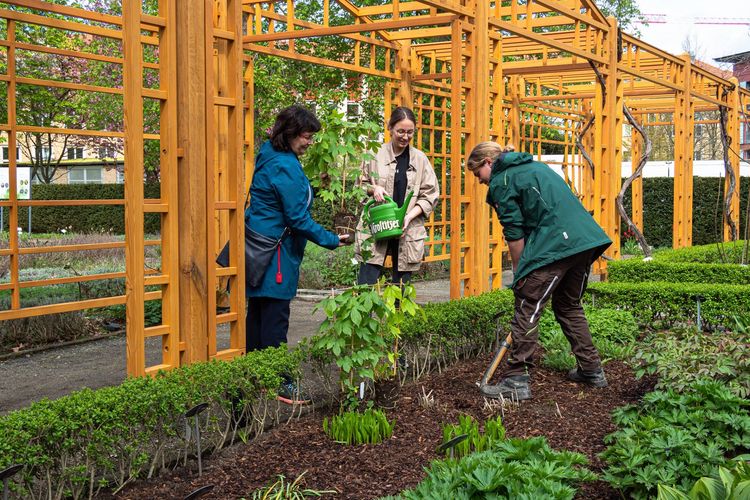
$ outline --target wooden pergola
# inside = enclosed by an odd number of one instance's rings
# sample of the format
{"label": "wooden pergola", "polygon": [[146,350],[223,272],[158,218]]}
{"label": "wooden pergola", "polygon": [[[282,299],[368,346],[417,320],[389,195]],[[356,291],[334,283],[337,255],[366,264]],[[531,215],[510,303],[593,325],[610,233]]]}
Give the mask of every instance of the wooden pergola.
{"label": "wooden pergola", "polygon": [[[36,10],[32,13],[0,8],[0,17],[8,25],[0,47],[7,51],[7,71],[0,79],[8,88],[8,123],[0,126],[12,151],[18,135],[34,129],[15,120],[16,85],[66,85],[81,91],[113,92],[123,95],[125,115],[122,132],[54,129],[58,134],[101,134],[125,139],[125,199],[106,202],[126,206],[125,274],[126,295],[36,307],[21,307],[21,288],[104,278],[100,275],[31,282],[19,282],[18,256],[39,250],[18,247],[18,207],[53,203],[74,205],[103,203],[99,200],[23,201],[12,190],[9,200],[0,202],[10,213],[10,242],[0,255],[10,259],[10,280],[0,288],[11,292],[11,309],[0,312],[0,320],[126,303],[128,374],[142,375],[202,360],[231,358],[244,352],[243,206],[245,187],[252,178],[254,142],[253,52],[329,66],[387,79],[385,109],[397,104],[413,107],[419,119],[416,143],[432,160],[442,187],[438,210],[428,223],[427,261],[450,260],[451,298],[475,295],[501,286],[504,245],[499,224],[484,201],[486,188],[462,173],[465,154],[477,143],[489,139],[512,144],[519,150],[540,154],[548,143],[565,151],[559,166],[569,184],[614,242],[606,257],[619,258],[620,219],[614,202],[621,187],[622,136],[627,111],[644,125],[663,112],[672,114],[675,133],[674,247],[691,246],[694,112],[724,108],[730,144],[738,148],[742,109],[750,103],[748,91],[693,64],[688,57],[671,55],[620,31],[614,19],[603,16],[591,0],[505,0],[498,2],[439,0],[395,1],[375,6],[357,6],[349,0],[323,0],[310,18],[299,17],[303,3],[292,0],[159,0],[158,15],[143,14],[141,0],[123,0],[122,15],[101,14],[35,0],[5,0],[9,4]],[[122,65],[123,87],[94,88],[77,83],[24,78],[14,73],[18,50],[56,53]],[[121,41],[122,55],[68,54],[58,49],[16,42],[13,34],[19,24],[32,24]],[[143,140],[160,140],[161,198],[143,198]],[[315,53],[314,44],[299,45],[298,39],[338,37],[352,48],[337,61]],[[159,133],[144,134],[143,98],[161,102]],[[231,277],[234,283],[228,313],[216,314],[216,292],[220,279]],[[159,240],[145,240],[142,220],[146,213],[160,213],[163,228]],[[145,328],[144,301],[162,299],[162,325]],[[150,337],[161,338],[162,362],[146,367],[144,342]],[[161,269],[146,274],[143,254],[147,245],[161,247]],[[633,222],[642,229],[642,183],[633,181]],[[229,268],[217,268],[214,258],[227,237],[232,241]],[[217,350],[216,326],[229,323],[230,345]],[[143,75],[146,70],[159,72],[158,87],[144,88]],[[143,62],[145,46],[158,47],[158,62]],[[739,214],[739,187],[729,198],[730,214]],[[739,179],[739,156],[729,155],[728,168]],[[637,164],[643,143],[633,135],[633,165]],[[16,160],[9,159],[10,186],[16,183]],[[563,140],[545,138],[544,130],[556,130]],[[57,251],[86,250],[72,244]],[[602,261],[597,272],[606,272]]]}

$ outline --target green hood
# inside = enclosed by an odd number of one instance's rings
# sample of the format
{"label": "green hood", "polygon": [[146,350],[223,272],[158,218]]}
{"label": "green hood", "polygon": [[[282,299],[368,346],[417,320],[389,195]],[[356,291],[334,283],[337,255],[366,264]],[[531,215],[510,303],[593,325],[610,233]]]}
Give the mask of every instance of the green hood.
{"label": "green hood", "polygon": [[492,166],[491,176],[504,171],[511,167],[527,163],[532,162],[533,158],[531,154],[524,152],[511,152],[507,153],[502,153],[495,161]]}

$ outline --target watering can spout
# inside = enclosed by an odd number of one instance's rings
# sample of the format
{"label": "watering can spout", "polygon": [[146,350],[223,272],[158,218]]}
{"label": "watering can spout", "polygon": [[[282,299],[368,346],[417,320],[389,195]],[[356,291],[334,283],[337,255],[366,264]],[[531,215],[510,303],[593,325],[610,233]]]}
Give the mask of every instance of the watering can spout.
{"label": "watering can spout", "polygon": [[401,222],[403,224],[404,219],[409,206],[410,201],[413,195],[413,191],[410,191],[407,195],[401,207],[396,210],[396,214],[398,218]]}

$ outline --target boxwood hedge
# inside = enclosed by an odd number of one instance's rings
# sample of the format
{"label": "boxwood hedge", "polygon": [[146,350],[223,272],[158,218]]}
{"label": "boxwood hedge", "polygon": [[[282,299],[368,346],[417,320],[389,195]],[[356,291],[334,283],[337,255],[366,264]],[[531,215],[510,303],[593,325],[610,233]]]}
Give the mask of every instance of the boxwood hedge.
{"label": "boxwood hedge", "polygon": [[629,259],[627,260],[610,262],[607,267],[608,280],[612,283],[670,282],[727,284],[750,285],[750,269],[747,265],[729,264],[710,264],[679,262],[671,262],[655,260],[645,262],[640,259]]}

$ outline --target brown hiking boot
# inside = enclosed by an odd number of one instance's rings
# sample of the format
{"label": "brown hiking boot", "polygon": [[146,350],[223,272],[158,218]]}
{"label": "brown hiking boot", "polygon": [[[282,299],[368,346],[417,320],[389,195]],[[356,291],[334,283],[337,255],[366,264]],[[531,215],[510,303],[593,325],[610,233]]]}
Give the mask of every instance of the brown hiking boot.
{"label": "brown hiking boot", "polygon": [[592,372],[588,372],[582,371],[578,366],[568,372],[568,378],[575,382],[590,385],[599,388],[603,388],[609,386],[603,370],[601,367]]}

